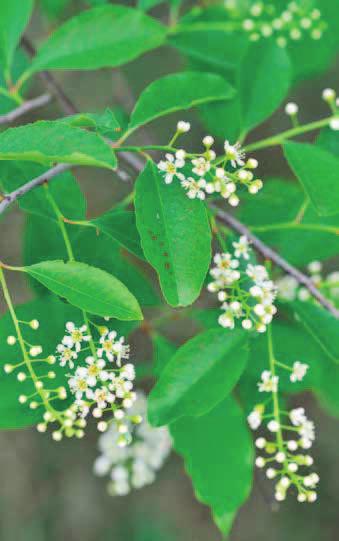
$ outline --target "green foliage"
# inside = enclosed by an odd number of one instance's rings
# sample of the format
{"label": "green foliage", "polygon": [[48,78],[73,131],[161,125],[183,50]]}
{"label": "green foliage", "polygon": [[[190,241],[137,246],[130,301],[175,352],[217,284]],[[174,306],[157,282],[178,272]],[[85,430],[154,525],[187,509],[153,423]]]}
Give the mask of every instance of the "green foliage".
{"label": "green foliage", "polygon": [[245,331],[238,331],[228,332],[221,328],[210,330],[196,336],[181,347],[166,365],[160,376],[159,380],[149,396],[149,403],[148,416],[152,425],[157,426],[168,424],[184,416],[200,416],[206,414],[229,394],[237,382],[246,364],[248,352],[247,341],[247,335]]}
{"label": "green foliage", "polygon": [[138,127],[147,123],[154,119],[182,109],[189,109],[203,103],[230,99],[234,94],[232,87],[221,77],[213,74],[196,72],[185,72],[166,76],[151,83],[141,94],[132,112],[129,127],[129,134]]}
{"label": "green foliage", "polygon": [[337,214],[339,206],[339,194],[338,173],[339,161],[329,152],[310,144],[302,143],[289,142],[284,144],[284,151],[287,159],[291,167],[302,184],[314,207],[318,214],[322,216],[327,216]]}
{"label": "green foliage", "polygon": [[141,259],[145,259],[140,244],[140,239],[135,222],[135,216],[134,212],[114,210],[102,215],[98,218],[91,221],[92,224],[109,237],[117,241],[121,245]]}
{"label": "green foliage", "polygon": [[30,71],[35,72],[47,69],[97,69],[103,67],[111,67],[118,66],[130,61],[149,50],[160,46],[164,41],[166,33],[165,28],[155,20],[138,11],[119,5],[104,5],[84,12],[74,17],[57,29],[47,41],[43,44],[33,62]]}
{"label": "green foliage", "polygon": [[22,4],[19,10],[17,4],[11,0],[2,0],[0,10],[0,63],[3,67],[6,77],[10,77],[10,72],[16,48],[20,39],[21,34],[28,23],[33,9],[33,0],[25,0]]}
{"label": "green foliage", "polygon": [[50,165],[54,162],[101,167],[111,169],[116,168],[116,158],[114,153],[101,137],[93,133],[77,128],[73,128],[63,123],[48,121],[40,121],[33,124],[8,129],[0,134],[0,160],[11,160],[30,161]]}
{"label": "green foliage", "polygon": [[175,449],[184,457],[186,470],[191,478],[197,499],[211,507],[215,520],[225,535],[229,533],[232,519],[235,513],[248,497],[252,486],[253,468],[253,448],[251,438],[244,421],[242,412],[233,398],[230,396],[206,414],[196,418],[184,417],[169,426],[174,442]]}
{"label": "green foliage", "polygon": [[167,302],[173,306],[186,306],[193,303],[200,293],[208,268],[211,256],[211,235],[206,210],[202,202],[197,200],[189,200],[179,184],[174,182],[170,185],[166,185],[154,163],[149,162],[144,170],[139,176],[136,183],[136,194],[135,203],[137,227],[141,238],[142,247],[146,258],[158,273],[162,290]]}
{"label": "green foliage", "polygon": [[[18,343],[14,346],[9,346],[6,342],[5,337],[16,334],[9,312],[0,319],[0,333],[2,338],[0,348],[0,388],[1,392],[0,411],[0,429],[7,429],[21,428],[32,425],[41,420],[42,414],[41,409],[34,410],[27,408],[27,404],[19,404],[18,397],[23,394],[30,395],[34,392],[32,380],[28,378],[24,382],[19,382],[16,377],[16,373],[5,374],[3,368],[5,363],[17,364],[23,359]],[[48,296],[16,307],[18,317],[22,320],[29,321],[34,317],[40,320],[43,327],[37,331],[25,326],[24,335],[26,340],[33,344],[38,340],[41,345],[46,356],[54,354],[56,347],[64,333],[65,321],[81,322],[81,313],[75,308],[56,299]],[[52,383],[61,386],[66,385],[66,377],[64,369],[56,365],[51,366],[46,363],[40,363],[37,369],[39,377],[46,376],[51,369],[57,374]]]}
{"label": "green foliage", "polygon": [[123,320],[138,320],[143,318],[137,301],[124,284],[113,276],[102,270],[79,262],[47,261],[27,266],[23,270],[57,295],[66,299],[75,306],[90,313],[104,317],[112,317]]}

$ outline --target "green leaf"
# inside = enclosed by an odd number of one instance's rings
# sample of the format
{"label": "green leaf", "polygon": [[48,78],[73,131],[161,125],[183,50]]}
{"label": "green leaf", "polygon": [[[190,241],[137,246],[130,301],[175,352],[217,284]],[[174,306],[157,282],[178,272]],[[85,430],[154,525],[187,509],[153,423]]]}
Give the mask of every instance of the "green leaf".
{"label": "green leaf", "polygon": [[184,416],[199,416],[208,412],[229,394],[237,382],[246,364],[248,354],[247,335],[245,331],[239,330],[228,332],[220,328],[207,331],[196,336],[183,345],[166,365],[160,376],[159,380],[149,395],[148,406],[148,415],[150,423],[154,426],[160,426],[168,424]]}
{"label": "green leaf", "polygon": [[289,57],[286,51],[271,41],[264,41],[262,43],[252,44],[240,67],[240,74],[239,89],[243,115],[242,130],[248,132],[267,118],[277,109],[287,94],[290,85],[291,75],[291,69]]}
{"label": "green leaf", "polygon": [[184,109],[189,109],[203,103],[230,99],[234,94],[233,88],[221,77],[215,74],[195,72],[184,72],[168,75],[151,83],[141,94],[131,115],[130,123],[128,132],[130,133],[140,126],[145,124],[156,118]]}
{"label": "green leaf", "polygon": [[[69,172],[65,172],[55,177],[49,184],[49,190],[64,216],[74,220],[80,220],[85,218],[86,210],[86,201],[74,176]],[[46,170],[44,166],[29,162],[18,162],[4,161],[0,163],[0,176],[3,189],[8,192],[18,188],[32,179],[42,175]],[[55,213],[46,197],[46,192],[44,187],[38,187],[25,195],[19,199],[19,205],[21,209],[27,212],[51,219],[56,220]]]}
{"label": "green leaf", "polygon": [[191,478],[197,499],[210,507],[215,517],[216,522],[225,534],[229,532],[231,518],[248,497],[252,487],[254,454],[251,436],[246,425],[246,420],[241,410],[233,398],[230,396],[205,415],[196,418],[185,417],[170,425],[170,430],[176,451],[183,456],[187,473]]}
{"label": "green leaf", "polygon": [[30,161],[48,165],[55,163],[66,163],[80,165],[94,166],[112,169],[116,168],[116,158],[114,153],[101,137],[91,132],[71,127],[57,121],[41,121],[16,128],[10,128],[0,134],[0,160],[13,160]]}
{"label": "green leaf", "polygon": [[191,304],[198,297],[208,270],[211,257],[211,236],[206,209],[203,203],[197,200],[190,200],[186,195],[180,184],[176,182],[166,185],[155,164],[149,162],[143,172],[139,175],[136,185],[136,194],[135,203],[137,227],[141,238],[142,248],[147,259],[158,273],[162,290],[168,303],[174,306],[185,306]]}
{"label": "green leaf", "polygon": [[177,350],[177,346],[162,335],[156,333],[152,335],[152,340],[154,355],[153,361],[154,363],[154,368],[153,370],[156,377],[159,377],[162,372],[169,361]]}
{"label": "green leaf", "polygon": [[339,364],[339,321],[325,309],[310,302],[295,301],[292,304],[293,309],[304,326],[305,328],[312,337],[322,348],[331,360]]}
{"label": "green leaf", "polygon": [[29,21],[33,8],[33,0],[24,0],[19,7],[13,0],[1,0],[0,15],[0,64],[4,66],[4,69],[8,76],[13,60],[14,54],[22,33]]}
{"label": "green leaf", "polygon": [[115,240],[121,245],[141,259],[144,259],[144,255],[140,243],[140,239],[135,222],[135,216],[134,212],[128,211],[118,211],[112,210],[91,221],[96,227],[106,235]]}
{"label": "green leaf", "polygon": [[35,72],[47,69],[81,69],[88,70],[106,67],[115,67],[130,61],[144,53],[163,44],[166,34],[165,28],[154,19],[137,10],[120,5],[106,5],[85,11],[69,20],[55,31],[47,41],[42,45],[32,63],[30,72]]}
{"label": "green leaf", "polygon": [[313,205],[318,214],[322,216],[326,216],[338,214],[339,204],[339,160],[330,153],[314,145],[304,143],[288,142],[284,144],[284,150],[286,158],[290,166],[303,186]]}
{"label": "green leaf", "polygon": [[115,114],[111,109],[107,108],[103,113],[81,113],[74,115],[68,116],[57,120],[73,127],[90,128],[105,136],[108,136],[113,132],[119,133],[121,130],[120,124]]}
{"label": "green leaf", "polygon": [[[16,82],[22,74],[27,68],[29,65],[29,61],[25,53],[21,49],[17,48],[14,54],[11,65],[11,79]],[[0,114],[4,114],[14,109],[18,106],[17,102],[13,97],[5,95],[1,95],[0,104]],[[8,83],[6,80],[9,74],[5,72],[5,65],[0,62],[0,87],[6,88]],[[29,87],[29,81],[22,86],[21,92],[23,96]]]}
{"label": "green leaf", "polygon": [[46,261],[29,266],[22,269],[58,296],[65,298],[73,305],[90,313],[104,317],[112,317],[123,320],[141,320],[142,316],[138,302],[122,282],[103,270],[78,262]]}
{"label": "green leaf", "polygon": [[[13,346],[9,346],[6,341],[7,336],[16,334],[9,311],[0,319],[0,391],[1,395],[0,408],[0,429],[6,429],[21,428],[35,424],[42,419],[43,410],[39,408],[35,410],[30,409],[28,403],[20,405],[18,398],[20,394],[32,395],[35,390],[30,379],[19,383],[16,377],[17,371],[7,375],[3,369],[4,363],[17,364],[22,360],[22,354],[18,342]],[[15,307],[18,319],[25,321],[39,319],[40,325],[39,330],[33,330],[27,325],[21,327],[24,337],[29,343],[42,345],[44,357],[55,353],[56,347],[63,336],[66,322],[71,320],[80,325],[82,320],[80,311],[70,305],[66,304],[51,296],[35,300]],[[56,375],[52,387],[65,386],[67,382],[67,371],[56,363],[52,368]],[[36,363],[35,368],[39,376],[46,376],[52,367],[46,363]]]}

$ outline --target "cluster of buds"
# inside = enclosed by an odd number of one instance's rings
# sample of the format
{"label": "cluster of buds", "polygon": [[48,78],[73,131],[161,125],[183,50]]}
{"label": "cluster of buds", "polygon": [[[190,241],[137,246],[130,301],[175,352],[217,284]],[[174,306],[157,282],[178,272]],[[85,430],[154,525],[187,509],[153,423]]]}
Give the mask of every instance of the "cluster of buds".
{"label": "cluster of buds", "polygon": [[[216,153],[212,148],[215,140],[210,136],[203,137],[204,153],[188,153],[180,148],[173,153],[167,153],[165,159],[158,162],[158,168],[164,176],[165,183],[170,184],[175,178],[179,180],[182,186],[186,191],[189,198],[193,199],[197,198],[203,200],[210,194],[219,194],[232,206],[236,206],[240,203],[237,191],[240,186],[246,188],[250,194],[256,194],[263,186],[262,180],[255,178],[253,171],[258,167],[258,162],[253,157],[245,161],[245,154],[239,143],[232,145],[228,141],[224,141],[224,155],[217,157]],[[179,136],[190,129],[190,124],[181,120],[177,126],[177,130],[171,141],[172,146]]]}
{"label": "cluster of buds", "polygon": [[[15,365],[6,364],[4,368],[6,373],[10,373],[20,368],[16,378],[21,382],[30,380],[35,391],[27,395],[23,394],[18,397],[21,404],[28,404],[31,409],[45,409],[41,415],[42,419],[37,426],[38,432],[46,432],[48,425],[58,426],[52,431],[52,438],[59,442],[63,436],[83,438],[89,412],[98,421],[97,428],[103,433],[110,424],[114,424],[119,435],[117,444],[123,447],[129,444],[131,440],[129,427],[131,423],[141,421],[140,419],[129,415],[129,411],[136,399],[136,394],[133,390],[133,381],[135,377],[134,365],[122,363],[129,355],[129,346],[125,344],[123,336],[118,339],[116,331],[111,331],[105,326],[94,326],[93,334],[86,324],[79,327],[73,322],[67,322],[65,335],[56,349],[56,354],[42,357],[42,346],[31,346],[27,354],[28,358]],[[50,365],[59,365],[65,372],[66,386],[58,386],[46,385],[46,380],[50,381],[56,378],[56,372],[50,370],[40,375],[42,366],[46,363]],[[7,343],[14,346],[17,341],[16,336],[8,336]],[[102,419],[105,413],[110,415],[107,421]],[[33,327],[34,319],[30,327],[38,329],[38,324]],[[67,403],[67,407],[62,407],[62,403]],[[97,339],[93,338],[96,332]]]}
{"label": "cluster of buds", "polygon": [[[258,384],[259,392],[270,394],[269,400],[264,403],[256,405],[248,417],[248,422],[251,429],[256,431],[263,423],[270,436],[257,438],[255,442],[257,448],[261,454],[256,459],[256,466],[261,469],[266,467],[266,476],[270,479],[275,479],[275,497],[277,501],[285,500],[288,490],[294,486],[296,490],[298,502],[314,502],[317,497],[315,489],[319,479],[317,473],[305,473],[305,468],[312,466],[313,458],[304,452],[311,448],[315,437],[314,423],[306,417],[304,408],[299,407],[287,412],[280,411],[278,398],[279,382],[279,376],[266,369],[261,376],[261,380]],[[296,361],[291,368],[275,360],[274,370],[279,367],[290,372],[290,381],[295,382],[301,381],[307,372],[308,365]]]}
{"label": "cluster of buds", "polygon": [[138,489],[155,481],[156,473],[163,465],[171,450],[172,443],[167,427],[154,428],[149,425],[146,419],[147,402],[144,394],[138,391],[138,397],[129,413],[136,418],[143,419],[139,425],[131,424],[130,428],[133,436],[133,442],[130,446],[123,448],[116,445],[120,435],[115,425],[111,425],[107,432],[99,437],[99,449],[101,453],[94,463],[94,472],[99,476],[110,475],[111,479],[107,487],[110,494],[122,496],[128,494],[133,488]]}
{"label": "cluster of buds", "polygon": [[245,236],[241,236],[238,242],[232,242],[233,252],[217,253],[214,257],[215,266],[209,271],[213,279],[208,285],[208,291],[217,293],[223,313],[219,317],[219,323],[222,327],[233,329],[237,319],[241,320],[242,327],[247,330],[254,329],[261,333],[266,331],[267,325],[270,324],[277,310],[273,303],[276,295],[276,288],[274,284],[269,278],[268,272],[264,266],[249,263],[251,250],[248,240]]}
{"label": "cluster of buds", "polygon": [[[322,19],[322,15],[320,10],[314,6],[314,2],[310,2],[310,0],[302,1],[292,1],[282,10],[271,2],[258,1],[252,4],[248,9],[247,14],[241,14],[243,31],[247,32],[251,41],[258,41],[261,39],[274,37],[277,43],[281,47],[286,47],[290,41],[299,41],[306,35],[315,40],[320,40],[327,27],[326,22]],[[230,3],[229,9],[232,14],[232,6]]]}
{"label": "cluster of buds", "polygon": [[[332,130],[337,131],[339,130],[339,98],[338,98],[335,90],[331,88],[325,88],[322,93],[322,98],[328,105],[333,115],[330,119],[329,126]],[[285,107],[285,113],[291,118],[293,126],[297,126],[299,124],[298,119],[298,115],[299,109],[298,105],[294,102],[288,102]]]}
{"label": "cluster of buds", "polygon": [[[319,261],[313,261],[308,264],[307,269],[311,279],[315,286],[337,307],[339,306],[339,271],[334,271],[325,276],[323,274],[323,264]],[[285,275],[277,280],[278,296],[282,301],[287,301],[291,302],[297,299],[301,301],[307,301],[313,299],[309,291],[305,287],[301,287],[297,280],[293,276]]]}

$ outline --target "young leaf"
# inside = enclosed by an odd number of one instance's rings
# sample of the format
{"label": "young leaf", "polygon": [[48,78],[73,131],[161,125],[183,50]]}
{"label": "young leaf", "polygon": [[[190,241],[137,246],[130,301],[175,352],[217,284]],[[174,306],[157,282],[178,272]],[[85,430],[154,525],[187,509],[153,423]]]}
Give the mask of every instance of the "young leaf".
{"label": "young leaf", "polygon": [[26,0],[20,3],[20,7],[14,0],[1,0],[0,13],[0,65],[2,65],[7,76],[9,76],[9,74],[16,48],[20,39],[20,36],[28,23],[33,9],[33,0]]}
{"label": "young leaf", "polygon": [[38,263],[23,268],[24,271],[37,280],[54,293],[59,296],[67,299],[69,303],[90,313],[104,317],[112,317],[123,320],[142,320],[142,314],[138,302],[125,285],[113,276],[102,270],[79,262],[70,262],[66,263],[57,260]]}
{"label": "young leaf", "polygon": [[149,162],[143,172],[139,175],[136,185],[136,194],[135,203],[137,227],[141,238],[142,248],[147,259],[158,273],[162,290],[168,303],[174,306],[186,306],[194,302],[199,294],[209,267],[211,255],[211,234],[205,207],[201,201],[189,199],[178,182],[166,185],[155,164]]}
{"label": "young leaf", "polygon": [[35,123],[8,129],[0,134],[0,160],[15,160],[30,161],[48,165],[55,163],[66,163],[80,165],[94,166],[112,169],[116,168],[116,158],[114,153],[101,137],[93,133],[77,128],[73,128],[57,121],[40,121]]}
{"label": "young leaf", "polygon": [[[35,391],[31,379],[27,378],[25,382],[19,382],[16,377],[17,371],[9,374],[5,373],[3,368],[5,364],[18,364],[22,359],[22,354],[18,342],[13,346],[9,346],[6,341],[6,336],[15,335],[15,329],[8,311],[0,320],[0,334],[2,338],[0,344],[0,391],[1,395],[0,408],[0,429],[17,429],[32,425],[42,420],[43,408],[38,408],[34,410],[30,409],[28,403],[20,404],[18,400],[19,394],[31,395]],[[80,310],[60,301],[56,298],[51,296],[45,296],[41,299],[37,299],[16,307],[16,313],[19,320],[30,321],[34,318],[39,320],[40,324],[39,330],[32,330],[27,324],[23,327],[24,337],[29,343],[42,345],[44,357],[55,353],[56,347],[64,335],[66,321],[72,321],[80,325],[83,321]],[[56,363],[53,367],[56,377],[53,381],[53,387],[65,386],[67,382],[67,371]],[[45,376],[51,370],[51,366],[46,363],[36,363],[35,368],[39,376]],[[19,371],[24,370],[21,366]]]}
{"label": "young leaf", "polygon": [[314,145],[304,143],[288,142],[284,144],[284,150],[286,158],[290,166],[303,186],[315,209],[320,216],[328,216],[338,214],[339,204],[339,159],[334,156],[330,153]]}
{"label": "young leaf", "polygon": [[232,98],[234,94],[233,88],[221,77],[215,74],[196,72],[184,72],[168,75],[151,83],[141,94],[131,115],[129,129],[129,133],[133,132],[136,128],[149,122],[154,119],[179,110],[191,108],[201,104],[216,101],[223,101]]}
{"label": "young leaf", "polygon": [[137,10],[120,5],[105,5],[85,11],[69,20],[55,31],[47,41],[42,45],[32,63],[31,72],[35,72],[47,69],[83,69],[87,70],[118,66],[130,61],[144,53],[163,44],[166,34],[165,28],[154,19]]}
{"label": "young leaf", "polygon": [[144,259],[144,255],[140,243],[140,239],[135,222],[135,216],[134,212],[126,211],[116,211],[112,210],[91,221],[99,230],[109,237],[117,241],[121,245],[141,259]]}
{"label": "young leaf", "polygon": [[211,508],[217,524],[226,535],[231,527],[231,518],[245,501],[248,497],[252,487],[253,475],[253,449],[252,440],[247,427],[245,418],[241,410],[233,398],[229,396],[208,413],[200,417],[184,417],[169,426],[176,451],[183,456],[187,473],[191,478],[197,499]]}
{"label": "young leaf", "polygon": [[252,44],[239,69],[240,74],[239,89],[243,118],[242,129],[245,133],[249,131],[266,119],[277,109],[287,93],[290,85],[291,77],[291,67],[289,57],[285,49],[281,48],[273,41],[264,41],[262,43],[256,44]]}
{"label": "young leaf", "polygon": [[325,309],[310,302],[295,301],[292,306],[299,319],[313,339],[320,345],[330,359],[336,363],[339,363],[339,321]]}
{"label": "young leaf", "polygon": [[207,331],[196,336],[183,345],[166,365],[160,376],[159,380],[150,394],[148,405],[148,415],[150,423],[154,426],[160,426],[168,424],[184,416],[199,416],[208,412],[231,392],[245,367],[248,355],[247,338],[246,332],[242,330],[228,332],[224,329],[220,328]]}

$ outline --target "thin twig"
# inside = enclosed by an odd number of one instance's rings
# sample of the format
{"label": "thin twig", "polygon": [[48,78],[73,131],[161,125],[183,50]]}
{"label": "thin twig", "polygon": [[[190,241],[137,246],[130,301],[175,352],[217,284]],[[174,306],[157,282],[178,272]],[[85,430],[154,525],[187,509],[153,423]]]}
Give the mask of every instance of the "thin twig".
{"label": "thin twig", "polygon": [[339,319],[339,310],[335,308],[331,302],[322,295],[309,277],[290,264],[283,258],[252,233],[245,225],[238,221],[235,217],[220,209],[214,206],[213,209],[216,213],[216,217],[225,224],[238,233],[245,236],[250,240],[257,251],[267,259],[273,262],[287,273],[292,276],[310,292],[314,298],[336,318]]}
{"label": "thin twig", "polygon": [[44,94],[38,97],[27,101],[15,109],[5,114],[0,116],[0,125],[2,125],[13,122],[13,121],[27,113],[33,110],[41,107],[48,104],[51,101],[52,97],[50,94]]}
{"label": "thin twig", "polygon": [[[57,98],[61,105],[66,115],[71,115],[75,114],[78,112],[76,107],[72,101],[68,97],[64,92],[62,88],[52,75],[47,71],[41,71],[38,75],[42,81],[47,87],[53,95]],[[36,52],[35,48],[28,38],[23,37],[21,41],[23,47],[26,52],[32,57],[36,56]]]}
{"label": "thin twig", "polygon": [[2,214],[12,203],[26,194],[32,190],[40,186],[44,183],[49,181],[58,175],[66,171],[73,166],[69,164],[59,164],[54,167],[50,169],[43,174],[31,180],[22,186],[8,194],[1,196],[0,203],[0,214]]}

